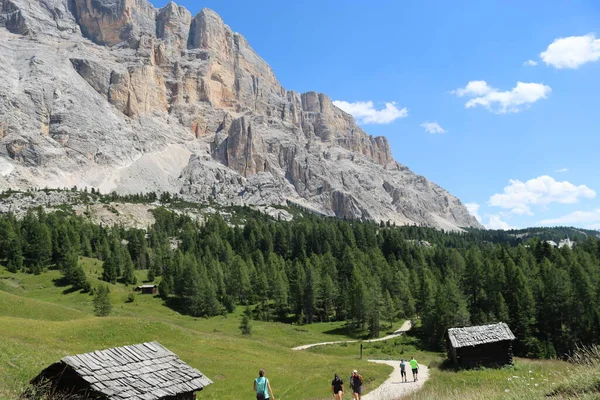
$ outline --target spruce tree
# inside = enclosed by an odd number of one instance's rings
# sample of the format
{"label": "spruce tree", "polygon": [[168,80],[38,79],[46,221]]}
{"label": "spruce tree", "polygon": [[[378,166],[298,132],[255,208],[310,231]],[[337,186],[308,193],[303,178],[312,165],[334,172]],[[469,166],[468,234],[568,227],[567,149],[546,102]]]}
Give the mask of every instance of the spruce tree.
{"label": "spruce tree", "polygon": [[383,308],[383,297],[381,292],[381,288],[377,281],[374,281],[370,286],[368,304],[367,319],[368,317],[368,328],[370,337],[377,338],[380,336],[381,322],[381,316]]}
{"label": "spruce tree", "polygon": [[393,325],[396,320],[397,314],[396,306],[389,292],[390,291],[385,291],[385,294],[383,298],[383,307],[382,307],[384,319],[389,323],[389,328],[392,329]]}
{"label": "spruce tree", "polygon": [[125,284],[130,284],[135,285],[137,282],[134,272],[134,265],[128,251],[124,249],[124,254],[123,261],[124,259],[123,275],[122,279]]}
{"label": "spruce tree", "polygon": [[116,260],[112,255],[109,255],[107,259],[104,262],[103,267],[102,280],[114,284],[116,283],[118,278]]}
{"label": "spruce tree", "polygon": [[247,335],[247,336],[251,335],[252,331],[251,317],[252,313],[251,309],[249,305],[247,305],[243,314],[241,318],[241,320],[239,328],[242,334],[243,335]]}
{"label": "spruce tree", "polygon": [[100,284],[96,289],[93,300],[94,311],[95,315],[100,317],[104,317],[109,315],[112,309],[112,304],[110,298],[110,290],[108,286]]}
{"label": "spruce tree", "polygon": [[8,270],[13,273],[19,271],[23,268],[23,263],[24,259],[22,251],[22,247],[19,238],[14,231],[9,231],[8,236],[6,239],[7,246],[6,250],[6,261]]}

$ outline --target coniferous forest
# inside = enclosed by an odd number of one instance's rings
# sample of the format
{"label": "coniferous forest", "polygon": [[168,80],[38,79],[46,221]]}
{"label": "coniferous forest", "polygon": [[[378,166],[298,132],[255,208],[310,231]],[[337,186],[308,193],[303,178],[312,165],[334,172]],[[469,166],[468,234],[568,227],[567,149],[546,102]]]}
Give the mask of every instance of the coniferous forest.
{"label": "coniferous forest", "polygon": [[61,269],[64,281],[77,290],[93,291],[77,258],[82,255],[103,260],[102,280],[136,285],[134,269],[148,270],[148,281],[158,280],[160,294],[167,305],[193,316],[211,316],[230,312],[238,305],[252,305],[254,319],[308,324],[322,321],[343,320],[356,333],[367,332],[374,337],[400,318],[420,318],[422,336],[430,345],[442,349],[445,330],[449,327],[506,321],[516,335],[515,354],[532,357],[559,357],[572,351],[576,345],[600,343],[600,241],[592,235],[580,240],[574,248],[555,248],[538,239],[518,240],[507,232],[474,230],[460,233],[451,233],[415,226],[398,227],[368,222],[350,221],[303,215],[287,223],[246,209],[244,224],[231,224],[216,213],[200,223],[185,215],[160,208],[153,211],[157,222],[146,230],[95,226],[85,218],[63,212],[45,213],[41,210],[31,211],[21,220],[9,214],[0,216],[0,262],[9,270],[40,274],[49,269]]}

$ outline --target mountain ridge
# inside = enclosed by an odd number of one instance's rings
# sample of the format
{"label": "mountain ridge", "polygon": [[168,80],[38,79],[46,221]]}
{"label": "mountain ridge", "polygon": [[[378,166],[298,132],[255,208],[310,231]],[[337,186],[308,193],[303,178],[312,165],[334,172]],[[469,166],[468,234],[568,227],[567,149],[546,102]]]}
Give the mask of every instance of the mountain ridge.
{"label": "mountain ridge", "polygon": [[213,10],[203,9],[196,16],[172,2],[158,10],[145,0],[2,0],[0,19],[0,70],[7,78],[0,87],[0,187],[88,186],[128,193],[158,190],[177,192],[192,199],[256,205],[283,204],[288,200],[307,205],[330,216],[391,221],[403,224],[419,223],[445,229],[481,226],[456,197],[393,160],[387,138],[370,136],[357,126],[352,116],[335,107],[327,95],[314,92],[300,94],[282,87],[269,65],[255,53],[241,34],[233,32]]}

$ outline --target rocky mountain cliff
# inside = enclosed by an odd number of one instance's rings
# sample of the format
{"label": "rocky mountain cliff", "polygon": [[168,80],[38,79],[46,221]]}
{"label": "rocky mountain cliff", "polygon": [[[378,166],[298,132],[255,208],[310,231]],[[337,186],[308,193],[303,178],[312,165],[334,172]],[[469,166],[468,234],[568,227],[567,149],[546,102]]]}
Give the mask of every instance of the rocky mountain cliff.
{"label": "rocky mountain cliff", "polygon": [[302,94],[284,89],[267,63],[254,52],[242,35],[232,31],[215,12],[205,9],[193,17],[187,9],[172,3],[158,10],[145,0],[0,0],[0,188],[85,186],[128,193],[166,190],[180,193],[192,199],[260,205],[295,203],[331,216],[423,224],[449,229],[465,226],[480,226],[456,197],[393,160],[387,138],[366,135],[350,115],[335,107],[326,95],[312,92]]}

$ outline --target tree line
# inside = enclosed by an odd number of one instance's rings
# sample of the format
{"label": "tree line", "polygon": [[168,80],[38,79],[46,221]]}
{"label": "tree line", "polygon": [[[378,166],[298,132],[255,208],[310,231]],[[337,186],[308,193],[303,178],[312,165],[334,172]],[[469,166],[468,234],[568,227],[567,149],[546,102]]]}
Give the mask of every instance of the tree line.
{"label": "tree line", "polygon": [[89,290],[90,286],[77,260],[80,255],[103,260],[102,280],[112,283],[136,284],[134,269],[148,270],[148,281],[159,281],[159,291],[167,305],[194,316],[210,316],[231,312],[237,305],[252,305],[254,319],[308,324],[323,321],[346,321],[350,330],[378,336],[383,326],[391,326],[397,319],[418,317],[421,321],[424,340],[441,349],[447,327],[507,322],[517,337],[515,354],[537,357],[555,357],[572,351],[576,344],[598,344],[600,334],[600,240],[590,235],[574,247],[557,249],[536,238],[524,242],[505,232],[491,231],[447,232],[415,226],[396,227],[381,223],[349,221],[312,216],[300,216],[289,222],[277,221],[259,213],[246,210],[243,224],[233,225],[217,214],[208,216],[201,223],[185,215],[159,208],[154,210],[155,224],[147,230],[97,226],[82,217],[60,212],[47,214],[40,210],[29,212],[21,221],[10,215],[0,216],[0,261],[11,271],[41,273],[50,268],[60,269],[66,281],[76,289]]}

